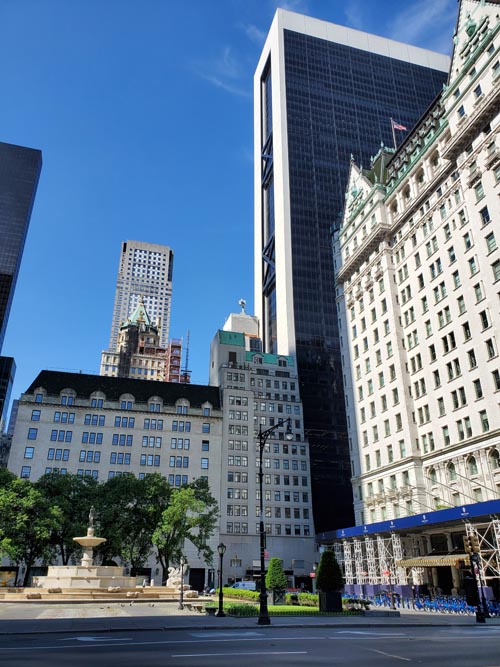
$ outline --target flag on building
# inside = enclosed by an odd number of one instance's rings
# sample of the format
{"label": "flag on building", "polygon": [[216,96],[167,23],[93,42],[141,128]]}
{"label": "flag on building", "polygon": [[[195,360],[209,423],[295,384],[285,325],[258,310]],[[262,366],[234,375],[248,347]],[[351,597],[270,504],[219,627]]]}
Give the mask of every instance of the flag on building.
{"label": "flag on building", "polygon": [[407,130],[407,128],[391,119],[392,126],[394,130],[408,131]]}

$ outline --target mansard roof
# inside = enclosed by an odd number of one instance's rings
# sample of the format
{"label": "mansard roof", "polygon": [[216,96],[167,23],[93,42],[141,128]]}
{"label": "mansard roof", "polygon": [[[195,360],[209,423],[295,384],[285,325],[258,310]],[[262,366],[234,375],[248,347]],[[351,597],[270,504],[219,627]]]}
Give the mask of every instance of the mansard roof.
{"label": "mansard roof", "polygon": [[49,395],[57,395],[64,389],[70,388],[74,390],[78,398],[88,398],[94,392],[102,392],[108,401],[118,401],[123,394],[130,394],[135,397],[136,402],[145,403],[153,396],[161,398],[166,405],[174,405],[178,399],[186,398],[192,407],[200,407],[208,401],[214,409],[221,409],[220,391],[218,387],[203,385],[175,383],[150,380],[141,380],[76,373],[42,370],[29,387],[25,393],[29,394],[34,392],[37,388],[43,387]]}

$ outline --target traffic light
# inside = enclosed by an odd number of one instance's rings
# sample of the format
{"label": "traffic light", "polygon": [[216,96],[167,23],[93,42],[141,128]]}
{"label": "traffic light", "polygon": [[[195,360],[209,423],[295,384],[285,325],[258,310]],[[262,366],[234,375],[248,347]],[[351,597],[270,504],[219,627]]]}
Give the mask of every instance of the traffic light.
{"label": "traffic light", "polygon": [[464,545],[465,549],[469,555],[480,553],[480,546],[478,537],[476,533],[468,533],[464,538]]}

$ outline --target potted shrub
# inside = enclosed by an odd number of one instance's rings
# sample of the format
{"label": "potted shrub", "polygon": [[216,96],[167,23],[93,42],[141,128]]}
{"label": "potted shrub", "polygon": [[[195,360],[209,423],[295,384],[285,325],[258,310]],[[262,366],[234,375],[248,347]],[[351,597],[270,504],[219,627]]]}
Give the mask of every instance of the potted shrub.
{"label": "potted shrub", "polygon": [[269,592],[269,603],[274,605],[279,604],[285,604],[285,597],[287,585],[287,579],[283,569],[281,559],[274,557],[269,560],[268,570],[266,574],[266,587]]}
{"label": "potted shrub", "polygon": [[319,611],[331,612],[342,611],[342,605],[341,590],[343,586],[343,578],[342,573],[334,554],[332,550],[327,550],[322,553],[316,574],[316,585],[319,592]]}

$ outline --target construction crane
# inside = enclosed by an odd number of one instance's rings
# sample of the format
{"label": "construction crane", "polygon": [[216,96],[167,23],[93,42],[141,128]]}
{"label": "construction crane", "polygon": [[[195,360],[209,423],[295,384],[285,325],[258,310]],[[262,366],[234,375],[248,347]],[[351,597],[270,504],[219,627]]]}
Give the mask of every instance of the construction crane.
{"label": "construction crane", "polygon": [[189,352],[190,332],[191,331],[187,330],[186,342],[185,353],[185,363],[184,367],[181,371],[180,380],[181,383],[190,384],[191,378],[191,372],[188,368],[189,364]]}

